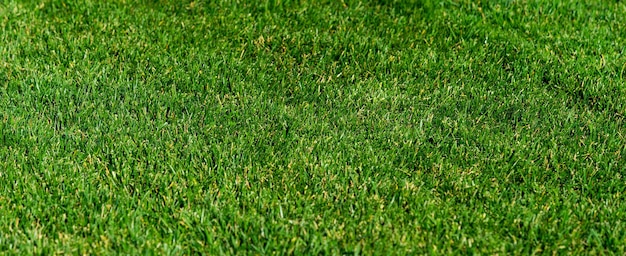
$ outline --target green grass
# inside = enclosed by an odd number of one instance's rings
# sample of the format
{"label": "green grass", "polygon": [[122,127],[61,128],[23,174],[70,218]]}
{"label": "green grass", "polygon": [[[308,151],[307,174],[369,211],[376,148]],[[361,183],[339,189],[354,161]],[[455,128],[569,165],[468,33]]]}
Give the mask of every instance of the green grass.
{"label": "green grass", "polygon": [[626,121],[626,5],[623,1],[525,0],[472,1],[466,0],[429,1],[405,0],[332,1],[282,0],[248,1],[81,1],[61,0],[25,1],[0,0],[0,252],[11,254],[145,254],[475,254],[625,254],[626,247]]}

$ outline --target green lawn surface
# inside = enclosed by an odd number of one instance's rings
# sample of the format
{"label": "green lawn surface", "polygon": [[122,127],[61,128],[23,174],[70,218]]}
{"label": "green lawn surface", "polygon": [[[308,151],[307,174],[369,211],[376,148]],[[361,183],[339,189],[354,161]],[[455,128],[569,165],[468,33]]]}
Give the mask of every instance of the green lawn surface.
{"label": "green lawn surface", "polygon": [[626,254],[626,2],[614,0],[448,0],[444,1],[390,0],[217,0],[213,1],[119,0],[0,0],[0,254],[297,254],[504,254]]}

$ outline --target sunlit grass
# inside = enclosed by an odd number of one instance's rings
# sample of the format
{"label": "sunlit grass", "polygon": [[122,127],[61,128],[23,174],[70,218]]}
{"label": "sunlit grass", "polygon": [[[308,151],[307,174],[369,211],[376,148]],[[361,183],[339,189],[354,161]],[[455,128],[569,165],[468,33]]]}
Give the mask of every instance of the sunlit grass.
{"label": "sunlit grass", "polygon": [[55,253],[289,254],[435,254],[624,253],[626,241],[624,190],[625,148],[626,5],[619,1],[382,1],[2,1],[0,5],[0,251],[14,254]]}

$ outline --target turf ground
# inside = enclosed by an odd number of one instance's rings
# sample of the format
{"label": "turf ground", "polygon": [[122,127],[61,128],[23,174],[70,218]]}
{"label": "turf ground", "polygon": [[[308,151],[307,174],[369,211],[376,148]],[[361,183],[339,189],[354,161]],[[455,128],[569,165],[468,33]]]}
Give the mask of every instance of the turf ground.
{"label": "turf ground", "polygon": [[624,254],[626,242],[626,122],[626,4],[622,1],[495,0],[491,1],[450,0],[444,1],[389,0],[139,1],[0,0],[0,252],[11,254],[193,254],[496,254]]}

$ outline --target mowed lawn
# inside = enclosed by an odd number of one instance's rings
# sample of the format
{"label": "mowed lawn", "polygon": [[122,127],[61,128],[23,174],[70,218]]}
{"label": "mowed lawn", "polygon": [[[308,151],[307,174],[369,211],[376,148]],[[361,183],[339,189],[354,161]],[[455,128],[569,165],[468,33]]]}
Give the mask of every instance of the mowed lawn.
{"label": "mowed lawn", "polygon": [[0,0],[0,253],[15,254],[343,254],[624,254],[626,250],[626,2],[614,0],[505,0],[483,1],[457,0],[436,1],[396,0],[236,0],[197,1],[137,0],[50,0],[30,1]]}

